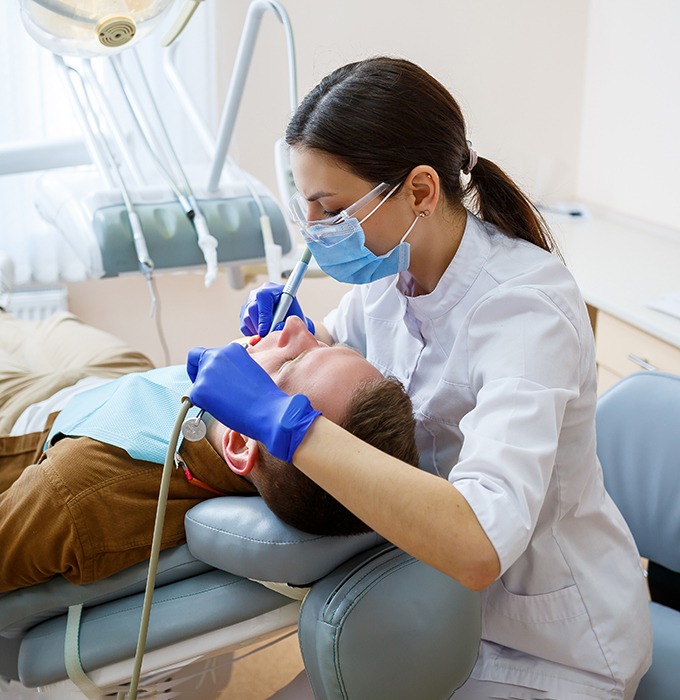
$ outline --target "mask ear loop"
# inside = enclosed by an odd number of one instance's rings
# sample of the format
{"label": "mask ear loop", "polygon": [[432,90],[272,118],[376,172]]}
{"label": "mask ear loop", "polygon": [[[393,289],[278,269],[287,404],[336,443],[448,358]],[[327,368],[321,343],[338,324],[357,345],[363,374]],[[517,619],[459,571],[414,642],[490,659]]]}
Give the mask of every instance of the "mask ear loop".
{"label": "mask ear loop", "polygon": [[360,226],[362,224],[380,208],[387,200],[398,188],[402,183],[397,183],[378,204],[375,208],[368,213],[364,218],[359,221]]}
{"label": "mask ear loop", "polygon": [[399,244],[403,243],[415,226],[419,219],[424,218],[430,214],[429,210],[425,210],[417,214],[412,223],[400,241]]}

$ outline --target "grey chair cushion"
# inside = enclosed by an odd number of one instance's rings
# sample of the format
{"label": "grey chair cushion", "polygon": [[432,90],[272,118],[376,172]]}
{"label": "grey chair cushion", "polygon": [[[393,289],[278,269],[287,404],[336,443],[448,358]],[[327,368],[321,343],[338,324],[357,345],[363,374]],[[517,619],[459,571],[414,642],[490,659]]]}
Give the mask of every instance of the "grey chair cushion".
{"label": "grey chair cushion", "polygon": [[[458,687],[473,666],[479,642],[480,609],[479,596],[396,549],[374,533],[353,537],[320,537],[302,533],[280,522],[259,498],[228,497],[208,500],[191,509],[186,518],[188,546],[162,552],[147,650],[157,649],[288,606],[298,607],[288,599],[242,577],[301,585],[318,581],[307,598],[305,622],[301,625],[300,636],[313,641],[312,651],[307,643],[305,655],[313,676],[326,688],[328,677],[336,677],[351,693],[348,698],[389,697],[393,699],[420,697],[418,688],[428,688],[428,697],[435,698]],[[0,596],[0,616],[3,636],[24,636],[19,652],[18,675],[27,686],[47,685],[66,678],[63,653],[67,606],[84,602],[80,639],[82,662],[87,671],[134,657],[147,565],[143,563],[90,586],[75,586],[62,579]],[[324,689],[320,698],[336,698],[335,689]],[[391,694],[375,695],[377,682]],[[215,571],[212,566],[230,571]]]}
{"label": "grey chair cushion", "polygon": [[662,372],[644,372],[628,376],[604,393],[598,400],[597,417],[597,450],[604,472],[605,486],[623,515],[632,532],[641,554],[674,571],[680,571],[680,377]]}
{"label": "grey chair cushion", "polygon": [[481,635],[481,600],[479,594],[466,589],[454,580],[417,560],[390,545],[383,545],[359,555],[313,586],[303,604],[299,625],[299,638],[305,666],[317,700],[412,700],[416,699],[446,700],[465,682],[476,661]]}
{"label": "grey chair cushion", "polygon": [[305,586],[323,577],[349,558],[384,541],[379,535],[373,533],[344,537],[327,537],[307,534],[287,525],[273,515],[260,497],[225,497],[206,500],[190,510],[185,517],[188,548],[195,557],[217,568],[252,579],[290,584],[296,586]]}
{"label": "grey chair cushion", "polygon": [[[106,579],[85,585],[76,585],[59,576],[45,583],[0,594],[0,636],[8,638],[21,637],[29,629],[43,621],[66,613],[70,605],[79,604],[89,607],[144,591],[147,577],[148,563],[142,562],[117,573]],[[209,571],[212,567],[193,556],[186,545],[161,552],[156,583],[158,587]]]}
{"label": "grey chair cushion", "polygon": [[[193,551],[186,545],[161,553],[154,597],[154,611],[163,611],[164,615],[153,614],[147,649],[155,649],[292,604],[288,598],[246,579],[283,582],[301,586],[321,578],[353,555],[384,540],[373,533],[355,537],[323,537],[308,535],[286,525],[273,515],[260,498],[232,497],[205,501],[187,513],[187,535]],[[63,680],[66,676],[63,658],[66,613],[70,605],[82,603],[85,608],[81,625],[82,662],[86,671],[130,658],[134,655],[148,562],[143,562],[93,584],[76,586],[60,576],[42,584],[0,595],[0,636],[10,639],[23,637],[18,662],[9,664],[6,675],[19,675],[26,685],[43,685]],[[16,656],[16,645],[11,645],[12,656]],[[213,565],[224,570],[215,572]]]}
{"label": "grey chair cushion", "polygon": [[677,700],[680,694],[680,612],[655,603],[650,603],[650,610],[653,627],[653,665],[642,679],[634,700]]}
{"label": "grey chair cushion", "polygon": [[18,657],[21,639],[7,639],[0,637],[0,677],[9,680],[19,680],[18,669]]}
{"label": "grey chair cushion", "polygon": [[[675,572],[680,572],[680,377],[662,372],[644,372],[628,376],[616,384],[599,398],[597,412],[597,450],[603,469],[606,488],[621,511],[632,532],[641,554]],[[653,629],[653,664],[643,679],[635,696],[636,700],[676,700],[680,692],[680,611],[652,602],[650,607]]]}
{"label": "grey chair cushion", "polygon": [[[291,619],[295,620],[298,604],[253,582],[219,571],[211,570],[205,573],[156,589],[146,647],[147,652],[248,620],[288,605],[296,609]],[[80,646],[81,662],[86,672],[133,658],[135,653],[144,594],[138,593],[83,610],[80,629]],[[18,670],[22,683],[29,687],[45,685],[67,679],[64,659],[64,642],[67,616],[62,615],[36,626],[27,633],[21,645],[18,662]]]}

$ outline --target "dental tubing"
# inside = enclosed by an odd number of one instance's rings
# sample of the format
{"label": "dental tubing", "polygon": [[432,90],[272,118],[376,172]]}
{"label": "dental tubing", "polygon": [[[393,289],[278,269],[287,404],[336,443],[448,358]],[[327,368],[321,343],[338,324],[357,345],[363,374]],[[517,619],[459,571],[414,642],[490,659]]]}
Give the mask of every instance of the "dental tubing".
{"label": "dental tubing", "polygon": [[191,402],[185,397],[172,430],[163,468],[154,528],[142,613],[133,670],[128,695],[128,700],[136,700],[150,617],[152,600],[161,545],[163,528],[172,470],[175,464],[174,459],[182,425],[187,413],[191,407]]}
{"label": "dental tubing", "polygon": [[[205,433],[205,425],[201,420],[205,410],[201,410],[196,418],[185,420],[186,416],[192,405],[188,398],[184,397],[170,437],[162,474],[146,584],[136,651],[128,696],[128,700],[136,700],[148,630],[160,550],[171,475],[175,462],[175,456],[181,433],[189,440],[203,439]],[[311,252],[307,247],[294,268],[284,287],[271,324],[271,329],[285,319],[286,315],[304,277],[311,259]],[[256,336],[247,343],[253,346],[260,338]],[[202,429],[197,426],[200,422]]]}

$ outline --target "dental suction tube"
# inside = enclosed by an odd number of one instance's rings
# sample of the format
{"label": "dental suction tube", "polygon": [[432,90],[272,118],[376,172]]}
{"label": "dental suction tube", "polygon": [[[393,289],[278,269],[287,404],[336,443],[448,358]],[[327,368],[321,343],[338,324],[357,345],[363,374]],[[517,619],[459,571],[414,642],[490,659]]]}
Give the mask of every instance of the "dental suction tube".
{"label": "dental suction tube", "polygon": [[170,478],[175,465],[175,455],[180,438],[180,433],[186,416],[192,405],[188,398],[184,398],[171,433],[162,472],[147,577],[137,644],[127,700],[137,700],[138,687],[141,676],[142,665],[145,649],[150,617],[158,563],[162,542],[162,534],[170,485]]}

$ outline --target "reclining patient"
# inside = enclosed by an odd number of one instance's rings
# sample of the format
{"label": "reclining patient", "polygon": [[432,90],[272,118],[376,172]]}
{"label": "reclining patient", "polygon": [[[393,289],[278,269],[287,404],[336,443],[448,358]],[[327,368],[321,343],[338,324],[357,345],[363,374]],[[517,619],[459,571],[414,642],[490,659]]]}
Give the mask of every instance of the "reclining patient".
{"label": "reclining patient", "polygon": [[[18,429],[32,427],[37,432],[0,438],[0,592],[39,583],[61,574],[75,584],[97,581],[149,557],[162,465],[171,431],[190,382],[183,365],[126,374],[112,381],[78,376],[77,387],[65,386],[44,402],[28,406],[13,424]],[[372,445],[416,466],[418,462],[411,402],[398,381],[385,378],[356,351],[342,346],[329,347],[318,342],[299,318],[290,317],[282,331],[273,332],[248,351],[286,393],[305,393],[317,410]],[[369,530],[363,523],[291,465],[271,456],[262,445],[208,418],[207,436],[198,442],[182,441],[171,479],[162,548],[174,547],[185,541],[184,514],[200,501],[220,495],[260,494],[274,513],[294,527],[316,534],[351,534]],[[16,373],[4,373],[0,358],[0,416],[6,416],[4,406],[9,400],[3,379],[14,377],[15,400],[18,385],[30,390],[31,382],[16,382]],[[78,334],[91,334],[98,340],[107,335],[80,325],[72,335],[74,353],[84,353]],[[17,321],[0,312],[0,349],[8,350],[4,322],[17,327]],[[45,373],[36,373],[35,383],[52,386]],[[120,347],[124,368],[130,365],[129,349]],[[117,371],[111,358],[107,376]],[[86,375],[97,375],[90,365]],[[148,362],[141,355],[134,362]]]}

